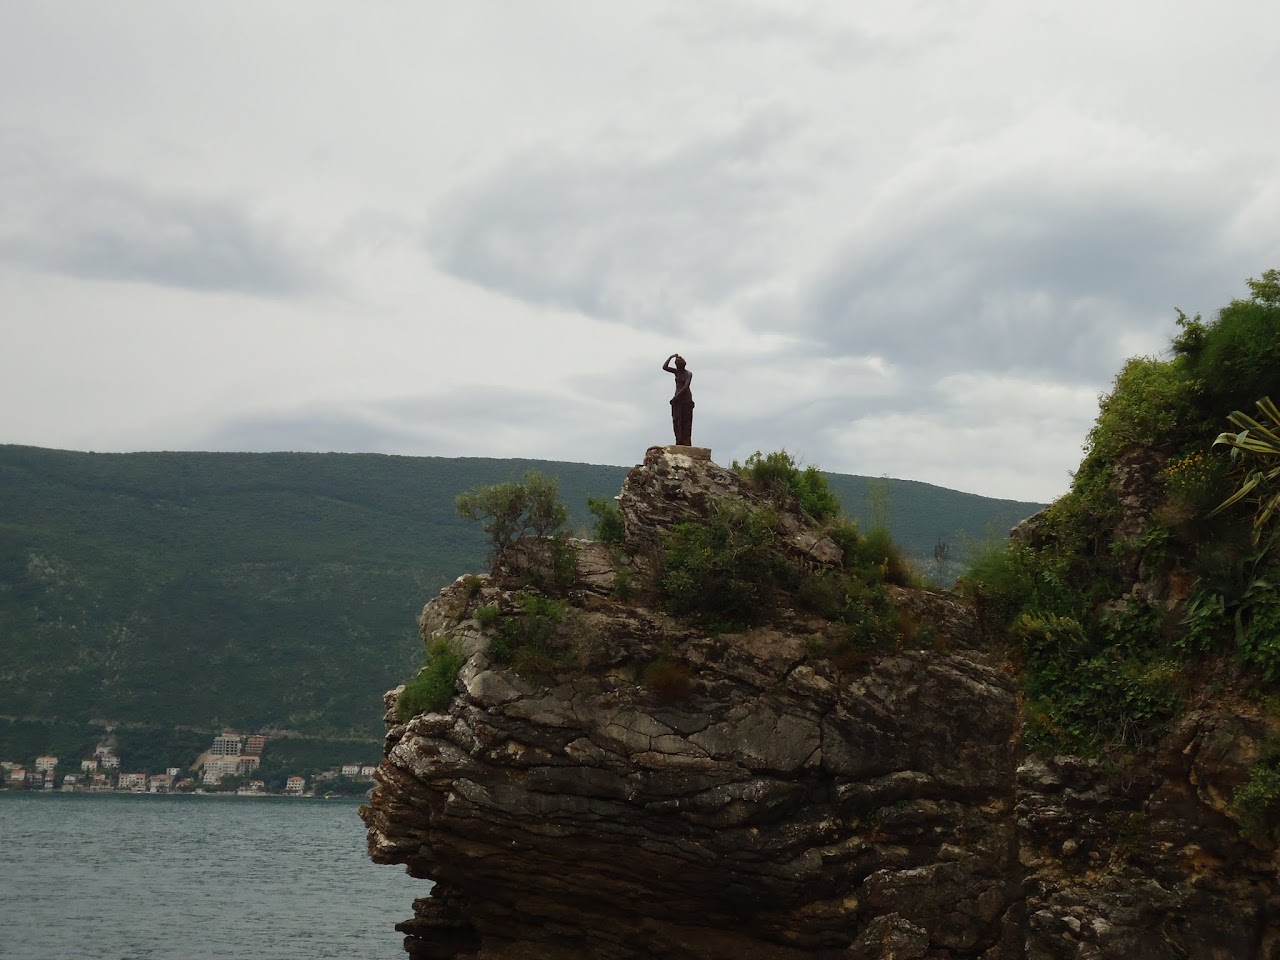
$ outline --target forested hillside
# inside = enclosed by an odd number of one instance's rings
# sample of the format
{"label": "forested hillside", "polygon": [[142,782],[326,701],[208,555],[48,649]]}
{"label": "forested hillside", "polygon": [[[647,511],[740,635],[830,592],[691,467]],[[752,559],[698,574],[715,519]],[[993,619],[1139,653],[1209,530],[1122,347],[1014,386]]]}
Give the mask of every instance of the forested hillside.
{"label": "forested hillside", "polygon": [[[0,445],[0,716],[57,720],[79,724],[94,720],[160,726],[283,728],[315,736],[376,738],[380,733],[379,694],[416,668],[422,654],[414,623],[422,604],[450,579],[486,564],[483,533],[454,514],[455,495],[473,486],[517,477],[533,466],[558,478],[576,528],[587,529],[586,497],[612,497],[621,486],[625,467],[517,460],[418,458],[366,454],[82,453]],[[854,518],[885,520],[906,549],[930,561],[938,538],[957,543],[1003,532],[1039,505],[987,499],[918,483],[831,475],[831,485]]]}

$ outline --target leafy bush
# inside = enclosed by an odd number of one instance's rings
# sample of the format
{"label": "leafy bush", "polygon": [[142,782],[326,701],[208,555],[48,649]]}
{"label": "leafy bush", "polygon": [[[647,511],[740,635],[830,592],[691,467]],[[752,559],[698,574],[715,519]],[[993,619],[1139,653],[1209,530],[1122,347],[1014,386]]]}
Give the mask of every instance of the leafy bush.
{"label": "leafy bush", "polygon": [[1240,659],[1270,681],[1280,679],[1280,590],[1274,580],[1274,574],[1262,574],[1255,562],[1251,573],[1241,573],[1244,578],[1237,581],[1237,576],[1220,576],[1207,583],[1202,580],[1199,588],[1190,601],[1181,622],[1185,629],[1176,644],[1183,649],[1203,654],[1226,644],[1233,644]]}
{"label": "leafy bush", "polygon": [[1233,616],[1238,650],[1242,659],[1254,667],[1270,682],[1280,678],[1280,591],[1271,579],[1257,578],[1247,586]]}
{"label": "leafy bush", "polygon": [[1214,320],[1206,324],[1195,320],[1185,326],[1196,326],[1194,336],[1183,338],[1197,341],[1197,346],[1185,353],[1188,375],[1202,387],[1206,408],[1219,411],[1248,408],[1258,398],[1266,395],[1274,389],[1276,369],[1280,369],[1280,298],[1276,295],[1280,284],[1280,273],[1273,269],[1265,272],[1260,280],[1247,280],[1252,295],[1247,299],[1234,300],[1220,311]]}
{"label": "leafy bush", "polygon": [[488,629],[494,626],[498,621],[500,617],[500,608],[495,604],[490,604],[477,608],[475,612],[475,618],[482,628]]}
{"label": "leafy bush", "polygon": [[490,644],[489,656],[496,663],[509,664],[523,675],[547,673],[552,662],[552,642],[570,607],[566,602],[523,591],[513,597],[519,612],[503,618]]}
{"label": "leafy bush", "polygon": [[620,557],[615,557],[613,565],[614,573],[612,588],[612,593],[615,598],[621,601],[631,600],[636,594],[637,590],[632,572]]}
{"label": "leafy bush", "polygon": [[579,549],[562,534],[534,541],[524,559],[524,564],[520,574],[524,586],[555,594],[562,594],[571,587],[576,576],[579,553]]}
{"label": "leafy bush", "polygon": [[862,537],[857,524],[854,520],[842,515],[834,520],[828,527],[826,531],[827,536],[841,549],[843,558],[842,565],[847,569],[852,569],[856,566],[857,552],[862,541]]}
{"label": "leafy bush", "polygon": [[625,534],[625,530],[621,514],[615,502],[611,500],[589,496],[587,501],[589,511],[596,519],[594,530],[595,539],[610,545],[617,545],[621,544]]}
{"label": "leafy bush", "polygon": [[749,456],[743,464],[734,461],[731,468],[743,476],[753,487],[780,502],[792,497],[813,520],[822,521],[834,518],[840,513],[840,503],[831,491],[825,476],[814,465],[800,469],[791,455],[785,449],[764,455],[759,450]]}
{"label": "leafy bush", "polygon": [[396,715],[399,722],[404,723],[418,714],[443,710],[453,698],[459,672],[466,659],[445,639],[436,639],[427,647],[427,662],[415,677],[408,681],[396,702]]}
{"label": "leafy bush", "polygon": [[1232,805],[1239,820],[1242,834],[1247,838],[1280,841],[1280,769],[1275,766],[1273,760],[1264,759],[1254,766],[1247,781],[1233,792]]}
{"label": "leafy bush", "polygon": [[458,496],[455,501],[457,512],[462,517],[480,522],[497,555],[517,539],[530,534],[539,539],[546,539],[560,532],[568,518],[567,509],[559,498],[558,481],[531,469],[520,482],[512,481],[474,488]]}
{"label": "leafy bush", "polygon": [[854,549],[855,565],[885,582],[903,586],[913,586],[917,578],[914,571],[902,550],[892,539],[887,529],[883,527],[874,527],[865,535]]}
{"label": "leafy bush", "polygon": [[967,573],[958,579],[957,589],[972,600],[981,633],[989,640],[1001,637],[1019,615],[1034,608],[1037,594],[1033,567],[1027,551],[1014,544],[988,544],[971,561]]}
{"label": "leafy bush", "polygon": [[1182,442],[1189,438],[1195,423],[1195,411],[1191,401],[1194,389],[1176,364],[1147,357],[1129,359],[1116,378],[1112,392],[1099,399],[1099,414],[1086,442],[1086,459],[1109,466],[1126,450],[1133,447]]}
{"label": "leafy bush", "polygon": [[682,523],[672,529],[665,548],[660,585],[667,607],[672,613],[694,615],[713,629],[731,630],[764,622],[776,607],[777,589],[798,582],[798,570],[778,545],[779,518],[771,509],[752,509],[744,504],[719,504],[705,523]]}
{"label": "leafy bush", "polygon": [[1181,710],[1181,666],[1177,661],[1111,646],[1098,650],[1098,642],[1077,619],[1050,614],[1041,616],[1023,614],[1010,631],[1025,655],[1029,721],[1026,737],[1032,746],[1071,749],[1086,753],[1102,748],[1136,746],[1172,721]]}

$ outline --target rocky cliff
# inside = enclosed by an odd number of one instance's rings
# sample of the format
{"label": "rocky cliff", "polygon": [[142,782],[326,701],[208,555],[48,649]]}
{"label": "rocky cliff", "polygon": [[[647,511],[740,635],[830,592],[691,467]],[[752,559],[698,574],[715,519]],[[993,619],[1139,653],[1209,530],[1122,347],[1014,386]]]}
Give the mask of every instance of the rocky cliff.
{"label": "rocky cliff", "polygon": [[[417,960],[632,958],[1239,958],[1280,958],[1280,861],[1269,842],[1242,840],[1228,803],[1269,731],[1249,705],[1207,701],[1191,709],[1166,740],[1122,763],[1028,756],[1021,747],[1016,670],[1001,650],[983,648],[970,610],[952,596],[890,587],[891,601],[911,626],[891,642],[836,657],[833,637],[849,628],[784,604],[763,626],[721,634],[666,614],[650,592],[665,529],[707,517],[720,503],[763,503],[738,477],[688,448],[653,448],[628,476],[618,502],[627,532],[619,548],[582,541],[567,604],[535,658],[514,664],[496,649],[503,619],[530,618],[519,550],[489,576],[459,580],[426,605],[420,624],[425,638],[446,638],[467,657],[447,708],[397,722],[397,691],[388,692],[385,756],[370,804],[363,809],[372,857],[435,883],[403,925],[406,951]],[[797,510],[783,510],[780,541],[794,560],[816,570],[841,562],[841,548]]]}

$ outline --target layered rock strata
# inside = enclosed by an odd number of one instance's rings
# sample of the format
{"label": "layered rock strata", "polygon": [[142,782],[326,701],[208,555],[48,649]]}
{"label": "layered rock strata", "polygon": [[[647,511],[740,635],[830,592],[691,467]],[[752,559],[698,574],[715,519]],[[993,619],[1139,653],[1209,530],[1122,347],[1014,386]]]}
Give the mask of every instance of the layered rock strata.
{"label": "layered rock strata", "polygon": [[[832,625],[785,610],[768,626],[737,634],[709,634],[635,599],[621,601],[618,581],[649,577],[662,531],[733,499],[753,499],[734,473],[679,450],[654,448],[629,475],[618,503],[628,532],[620,551],[584,542],[560,657],[536,681],[520,676],[491,657],[492,632],[474,618],[481,607],[517,608],[509,570],[453,584],[423,610],[423,636],[447,636],[468,656],[447,709],[395,722],[396,690],[388,694],[386,753],[366,818],[371,856],[436,883],[401,929],[416,960],[695,958],[859,958],[1278,957],[1275,852],[1241,840],[1227,802],[1267,732],[1257,722],[1219,710],[1194,711],[1162,747],[1122,771],[1075,758],[1035,759],[1018,755],[1019,706],[1010,667],[978,647],[971,611],[949,596],[900,589],[895,598],[928,639],[839,664],[821,653]],[[817,566],[839,560],[839,549],[799,512],[783,517],[784,539],[793,555]]]}

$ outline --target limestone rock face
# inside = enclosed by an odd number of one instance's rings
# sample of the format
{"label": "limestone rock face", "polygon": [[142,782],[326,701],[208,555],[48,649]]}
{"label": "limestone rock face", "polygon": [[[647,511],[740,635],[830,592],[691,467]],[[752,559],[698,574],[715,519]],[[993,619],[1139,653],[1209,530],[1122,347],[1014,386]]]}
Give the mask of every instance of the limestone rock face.
{"label": "limestone rock face", "polygon": [[[660,530],[705,515],[718,500],[752,497],[731,471],[666,448],[654,448],[629,476],[618,502],[627,530],[621,553],[583,542],[566,652],[533,680],[497,663],[491,631],[473,617],[480,606],[513,609],[513,588],[499,576],[454,584],[427,605],[420,624],[426,636],[451,636],[468,658],[446,710],[395,722],[396,690],[388,694],[385,755],[365,817],[371,857],[436,883],[403,925],[408,953],[418,960],[629,960],[633,958],[866,958],[1279,958],[1276,853],[1241,840],[1224,801],[1245,775],[1264,730],[1248,718],[1222,711],[1194,711],[1160,749],[1123,772],[1071,757],[1036,759],[1019,754],[1019,706],[1011,671],[997,656],[977,648],[972,613],[952,597],[900,589],[892,599],[931,629],[928,649],[889,648],[842,667],[817,651],[828,624],[786,610],[768,626],[737,634],[709,634],[641,602],[616,598],[618,569],[642,578]],[[789,548],[818,564],[837,547],[799,513],[785,521]]]}

